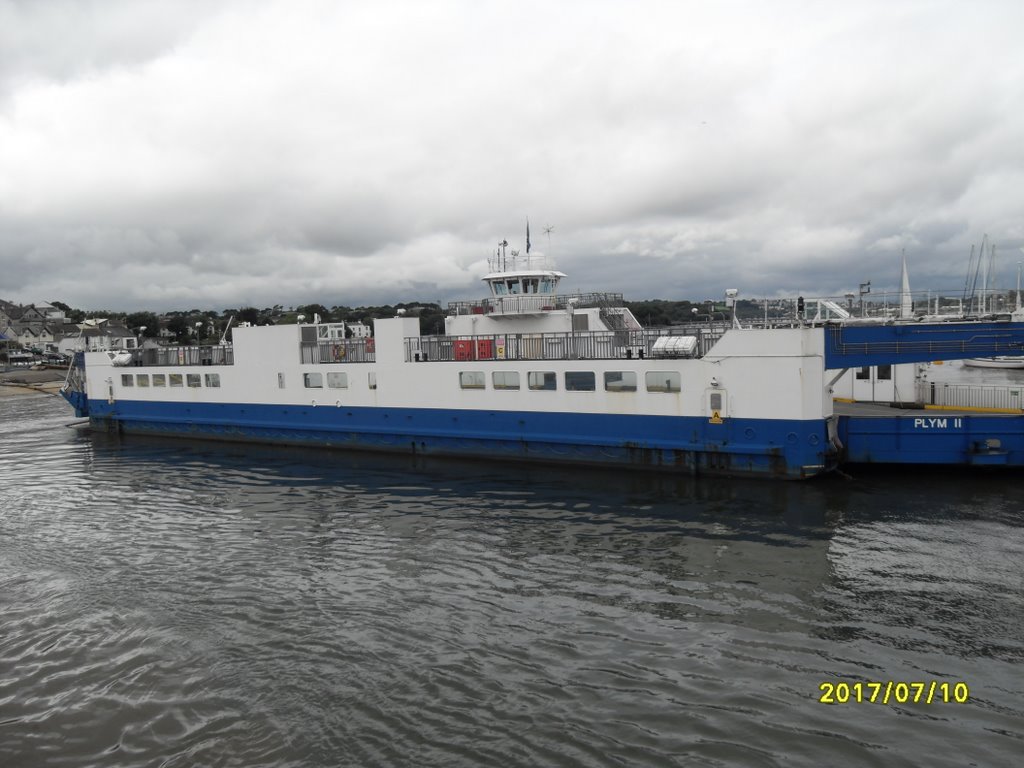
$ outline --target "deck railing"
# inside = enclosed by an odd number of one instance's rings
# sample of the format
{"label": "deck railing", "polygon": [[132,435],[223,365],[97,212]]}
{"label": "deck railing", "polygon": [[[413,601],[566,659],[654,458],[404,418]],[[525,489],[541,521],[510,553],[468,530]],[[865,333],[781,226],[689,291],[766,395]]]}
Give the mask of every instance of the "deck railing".
{"label": "deck railing", "polygon": [[233,365],[233,347],[229,345],[212,345],[208,346],[183,346],[137,349],[130,350],[132,357],[131,365],[144,367],[155,366],[188,366]]}
{"label": "deck railing", "polygon": [[375,362],[375,340],[371,338],[359,338],[357,339],[348,339],[324,340],[312,342],[300,342],[301,363],[305,364],[362,363]]}
{"label": "deck railing", "polygon": [[475,301],[449,302],[448,307],[448,315],[487,314],[535,314],[548,311],[563,310],[570,305],[581,308],[590,307],[621,306],[623,302],[623,294],[613,293],[581,293],[567,295],[545,294],[517,294]]}
{"label": "deck railing", "polygon": [[697,356],[703,355],[721,336],[725,328],[700,328],[565,332],[555,333],[479,335],[469,336],[431,336],[411,337],[405,338],[405,358],[407,362],[432,361],[445,361],[460,362],[478,360],[562,360],[623,359],[651,357],[655,340],[662,336],[691,335],[698,338]]}
{"label": "deck railing", "polygon": [[1024,408],[1024,386],[1002,385],[982,385],[962,383],[946,383],[923,381],[917,383],[917,394],[918,402],[925,405],[934,405],[955,408],[976,408],[1018,411]]}

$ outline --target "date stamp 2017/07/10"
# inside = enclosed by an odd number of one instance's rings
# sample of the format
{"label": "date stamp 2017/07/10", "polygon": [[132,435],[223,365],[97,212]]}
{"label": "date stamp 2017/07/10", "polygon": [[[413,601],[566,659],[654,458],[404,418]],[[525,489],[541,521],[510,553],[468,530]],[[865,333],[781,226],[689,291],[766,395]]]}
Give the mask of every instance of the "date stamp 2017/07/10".
{"label": "date stamp 2017/07/10", "polygon": [[908,682],[890,680],[879,682],[824,682],[819,685],[819,702],[825,704],[869,703],[892,704],[921,703],[925,704],[942,703],[967,703],[971,694],[967,682],[941,682],[934,680],[927,682],[920,681]]}

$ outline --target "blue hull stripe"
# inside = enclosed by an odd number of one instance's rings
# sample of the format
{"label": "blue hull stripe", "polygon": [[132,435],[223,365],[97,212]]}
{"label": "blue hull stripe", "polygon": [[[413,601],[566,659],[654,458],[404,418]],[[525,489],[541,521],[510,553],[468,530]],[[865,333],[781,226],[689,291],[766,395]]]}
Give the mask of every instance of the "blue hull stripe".
{"label": "blue hull stripe", "polygon": [[324,445],[334,447],[413,452],[434,455],[466,455],[541,460],[554,459],[589,464],[625,464],[715,474],[743,474],[806,477],[833,467],[835,462],[823,420],[725,419],[723,424],[711,424],[707,418],[447,409],[394,408],[151,402],[119,400],[111,406],[106,400],[94,399],[87,404],[93,425],[131,432],[172,434],[220,439]]}

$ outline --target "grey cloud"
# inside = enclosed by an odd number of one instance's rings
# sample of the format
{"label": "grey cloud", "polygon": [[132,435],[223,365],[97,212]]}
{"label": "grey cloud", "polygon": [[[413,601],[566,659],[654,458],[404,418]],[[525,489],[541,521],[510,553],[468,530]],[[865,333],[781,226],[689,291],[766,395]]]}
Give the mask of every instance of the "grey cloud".
{"label": "grey cloud", "polygon": [[[915,287],[961,284],[970,246],[986,232],[1000,245],[1002,276],[1011,275],[1023,237],[1024,58],[1015,37],[1024,9],[1012,1],[981,6],[865,3],[842,7],[752,3],[726,7],[665,2],[571,4],[454,2],[447,4],[256,0],[246,3],[0,2],[0,298],[118,308],[373,302],[466,297],[480,293],[477,270],[503,236],[523,247],[523,227],[530,216],[534,244],[556,256],[571,288],[620,290],[634,298],[718,297],[727,286],[755,294],[844,292],[863,280],[897,285],[899,251],[906,249]],[[983,56],[957,56],[970,39],[986,41]]]}

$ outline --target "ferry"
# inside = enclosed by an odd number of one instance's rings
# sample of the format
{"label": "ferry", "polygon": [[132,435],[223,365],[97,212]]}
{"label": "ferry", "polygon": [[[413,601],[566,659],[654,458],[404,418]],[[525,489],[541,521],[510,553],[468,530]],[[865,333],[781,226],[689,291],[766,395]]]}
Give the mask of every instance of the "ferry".
{"label": "ferry", "polygon": [[[490,258],[484,300],[450,303],[443,335],[422,335],[418,318],[403,315],[377,320],[369,338],[347,338],[344,325],[313,320],[295,325],[235,327],[230,344],[76,353],[61,393],[94,428],[111,431],[377,451],[648,468],[693,474],[807,478],[831,471],[844,460],[843,435],[851,432],[834,408],[833,387],[845,371],[863,366],[1021,353],[1024,348],[1024,323],[1010,321],[852,324],[841,319],[816,322],[799,317],[784,327],[701,324],[672,329],[644,328],[616,293],[561,294],[558,289],[566,275],[541,256],[500,250]],[[1024,462],[1024,448],[1008,462]]]}

